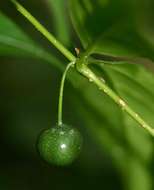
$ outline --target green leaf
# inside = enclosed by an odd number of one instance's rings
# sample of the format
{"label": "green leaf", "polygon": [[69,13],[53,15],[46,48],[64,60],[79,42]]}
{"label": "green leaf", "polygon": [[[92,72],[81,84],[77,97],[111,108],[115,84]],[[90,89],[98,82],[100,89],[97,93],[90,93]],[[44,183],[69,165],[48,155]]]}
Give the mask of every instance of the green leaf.
{"label": "green leaf", "polygon": [[128,1],[118,0],[117,1],[111,0],[99,0],[93,1],[87,0],[89,1],[83,0],[84,1],[78,0],[69,0],[70,9],[72,21],[78,35],[85,49],[91,45],[91,52],[103,53],[103,54],[119,56],[141,56],[150,58],[154,61],[154,45],[148,42],[141,34],[138,27],[137,16],[136,12],[138,12],[140,8],[142,3],[137,1],[135,4],[133,0]]}
{"label": "green leaf", "polygon": [[[78,90],[76,92],[75,90],[75,95],[70,95],[72,101],[71,101],[73,105],[76,109],[76,114],[80,117],[83,122],[83,127],[86,127],[90,134],[103,149],[112,157],[115,164],[121,167],[122,163],[124,160],[122,162],[122,157],[124,156],[127,142],[125,142],[124,135],[124,124],[123,122],[121,109],[106,95],[104,94],[95,87],[95,85],[88,83],[90,82],[78,75],[73,75],[76,73],[71,73],[74,74],[70,76],[72,85]],[[114,88],[111,81],[106,77],[104,73],[102,73],[103,78],[108,81],[106,81],[111,88]],[[119,154],[116,153],[119,151]]]}
{"label": "green leaf", "polygon": [[12,54],[18,55],[31,54],[34,52],[35,48],[35,46],[32,40],[23,32],[19,29],[19,27],[14,24],[9,18],[2,13],[0,11],[0,21],[1,25],[0,30],[0,54],[5,55],[3,54],[10,55],[14,55]]}
{"label": "green leaf", "polygon": [[[92,52],[98,50],[103,53],[114,55],[120,55],[125,56],[125,50],[130,50],[132,55],[137,53],[143,56],[145,53],[148,57],[152,57],[154,54],[151,53],[151,50],[148,45],[146,46],[140,46],[145,48],[143,49],[145,50],[135,47],[135,44],[142,43],[144,40],[138,35],[137,30],[135,23],[136,20],[134,7],[136,7],[132,1],[123,1],[119,0],[115,2],[111,0],[110,1],[98,0],[94,2],[90,1],[70,0],[70,7],[72,18],[75,28],[79,35],[84,47],[86,48],[90,45],[92,48]],[[130,85],[130,80],[121,78],[120,77],[121,76],[117,71],[113,76],[113,70],[111,75],[110,73],[112,66],[107,70],[105,70],[113,82],[115,88],[119,91],[117,84],[125,86],[127,89],[126,94],[120,94],[122,98],[126,99],[127,102],[128,97],[132,99],[130,102],[130,106],[134,108],[138,113],[142,110],[141,114],[145,120],[149,121],[153,127],[153,123],[151,123],[152,118],[153,109],[145,110],[141,103],[145,104],[146,109],[152,105],[153,97],[154,96],[150,94],[144,101],[144,97],[138,97],[139,95],[144,94],[144,88],[140,85],[135,83],[134,79],[134,74]],[[154,76],[147,72],[143,69],[142,74],[140,74],[142,79],[146,81],[146,76],[150,77],[150,81],[154,81]],[[138,102],[138,109],[135,108],[136,101],[140,101],[140,105]],[[128,68],[126,67],[126,73],[130,73],[131,70],[127,70]],[[112,47],[111,43],[116,44],[116,47]],[[117,83],[116,80],[119,76],[119,81]],[[137,70],[139,66],[134,66]],[[150,84],[147,88],[151,89]],[[129,66],[133,69],[133,65]],[[119,67],[116,64],[115,68]],[[99,40],[96,40],[98,36]],[[139,77],[135,75],[137,79]],[[136,91],[139,93],[136,95]],[[130,93],[133,96],[129,96]],[[106,49],[108,51],[103,51]],[[141,73],[140,69],[139,73]],[[105,69],[105,67],[102,68]]]}
{"label": "green leaf", "polygon": [[5,55],[20,57],[20,56],[25,57],[39,58],[42,59],[59,68],[62,69],[62,66],[56,58],[45,51],[26,34],[9,18],[2,13],[0,11],[0,21],[1,25],[0,30],[0,55],[4,56]]}
{"label": "green leaf", "polygon": [[[123,65],[106,65],[102,67],[108,74],[110,78],[114,81],[114,85],[121,97],[123,97],[128,104],[139,114],[152,126],[154,127],[154,122],[153,118],[154,108],[153,104],[154,96],[154,89],[152,88],[154,85],[154,75],[146,70],[141,66],[137,65],[131,65],[126,63]],[[140,178],[145,175],[145,181],[150,181],[150,171],[148,171],[146,167],[145,168],[143,166],[147,166],[150,162],[152,158],[153,152],[153,141],[146,132],[139,128],[137,123],[131,119],[128,115],[124,114],[125,132],[125,136],[128,142],[128,143],[132,150],[132,154],[127,156],[129,158],[135,156],[134,160],[131,158],[131,161],[129,161],[130,169],[133,173],[138,171],[132,171],[134,170],[132,166],[134,163],[138,165],[139,172],[141,172]],[[131,182],[129,183],[133,183],[134,187],[136,186],[140,187],[140,184],[135,183],[134,179],[130,174]],[[146,183],[146,187],[142,186],[142,189],[151,189],[149,183]],[[136,189],[131,186],[130,190],[131,189]]]}
{"label": "green leaf", "polygon": [[51,10],[51,14],[52,12],[54,22],[53,23],[56,33],[57,39],[66,45],[68,45],[70,42],[70,36],[69,25],[67,16],[66,5],[65,1],[57,0],[56,1],[52,0],[47,0],[49,6],[48,6]]}
{"label": "green leaf", "polygon": [[[154,33],[154,28],[153,24],[154,14],[153,10],[154,8],[154,1],[152,0],[141,0],[143,1],[137,0],[135,4],[138,11],[136,11],[136,15],[138,31],[143,38],[145,38],[146,41],[151,44],[154,45],[154,41],[153,37]],[[139,3],[141,6],[138,8]]]}
{"label": "green leaf", "polygon": [[134,65],[130,65],[125,63],[124,65],[107,65],[103,66],[103,68],[108,74],[110,78],[114,81],[114,85],[121,97],[123,97],[130,106],[138,113],[152,126],[154,126],[153,114],[154,110],[153,104],[154,94],[154,90],[152,87],[154,84],[154,75],[145,70],[142,66]]}
{"label": "green leaf", "polygon": [[[145,34],[142,26],[139,27],[139,12],[143,14],[144,18],[144,13],[142,5],[143,1],[131,1],[116,0],[118,1],[110,0],[98,0],[94,1],[90,0],[69,0],[70,11],[73,24],[84,48],[90,50],[90,53],[99,53],[111,56],[128,57],[146,57],[154,60],[154,43],[150,43]],[[85,113],[85,110],[82,111],[83,117],[86,115],[85,122],[88,126],[89,130],[94,138],[99,139],[100,145],[108,148],[110,155],[115,159],[117,154],[121,155],[118,159],[122,164],[120,169],[124,175],[124,179],[129,184],[125,188],[130,190],[139,189],[150,190],[151,177],[150,170],[146,170],[152,158],[153,146],[153,142],[148,134],[138,126],[138,124],[125,113],[120,117],[119,121],[122,134],[119,133],[118,141],[120,141],[122,135],[125,143],[120,143],[120,151],[114,154],[111,151],[114,147],[116,143],[112,143],[111,139],[115,141],[116,133],[111,132],[112,128],[118,127],[118,123],[109,123],[115,117],[119,118],[118,110],[112,109],[112,103],[109,103],[105,98],[105,104],[101,106],[102,100],[95,95],[90,101],[96,105],[100,104],[102,111],[97,119],[96,116],[100,111],[97,107],[93,114]],[[141,66],[124,62],[120,65],[114,63],[111,65],[104,64],[104,66],[102,65],[100,70],[107,73],[119,95],[133,108],[133,110],[140,114],[145,121],[154,127],[153,115],[154,111],[153,103],[154,97],[154,92],[153,88],[154,84],[154,75],[150,73]],[[106,125],[111,127],[109,134],[104,132]],[[135,181],[131,176],[133,172],[138,173]],[[143,186],[140,181],[143,177],[144,179]],[[87,94],[94,93],[85,90]],[[107,110],[109,105],[110,115]],[[106,117],[104,122],[104,112]],[[139,167],[133,168],[135,165]],[[146,60],[144,60],[146,65]]]}

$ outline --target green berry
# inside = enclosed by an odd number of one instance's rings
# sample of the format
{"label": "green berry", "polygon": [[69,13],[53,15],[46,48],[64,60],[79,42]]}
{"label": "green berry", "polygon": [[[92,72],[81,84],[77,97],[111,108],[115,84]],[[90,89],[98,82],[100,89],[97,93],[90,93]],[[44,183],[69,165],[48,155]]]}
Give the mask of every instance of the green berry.
{"label": "green berry", "polygon": [[64,125],[54,127],[43,131],[39,137],[38,142],[38,150],[42,158],[49,163],[61,166],[68,165],[72,163],[77,157],[80,152],[82,143],[82,139],[81,135],[78,130],[67,125],[62,124]]}

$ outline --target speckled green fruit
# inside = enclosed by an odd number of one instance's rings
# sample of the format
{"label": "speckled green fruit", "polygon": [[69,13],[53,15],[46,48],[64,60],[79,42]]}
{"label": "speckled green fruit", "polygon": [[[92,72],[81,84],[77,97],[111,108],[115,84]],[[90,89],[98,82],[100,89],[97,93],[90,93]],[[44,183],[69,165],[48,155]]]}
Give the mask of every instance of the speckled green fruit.
{"label": "speckled green fruit", "polygon": [[67,125],[62,124],[64,125],[60,126],[57,126],[46,130],[42,132],[38,139],[38,144],[37,144],[40,155],[43,159],[49,163],[56,165],[63,166],[71,164],[77,157],[80,152],[82,144],[82,137],[78,130]]}

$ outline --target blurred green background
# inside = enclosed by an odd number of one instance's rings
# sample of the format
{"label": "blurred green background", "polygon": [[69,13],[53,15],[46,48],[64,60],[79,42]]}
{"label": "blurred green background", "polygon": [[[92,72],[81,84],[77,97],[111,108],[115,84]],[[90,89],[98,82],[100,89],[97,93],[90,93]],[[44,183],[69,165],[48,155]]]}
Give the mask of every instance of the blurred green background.
{"label": "blurred green background", "polygon": [[[15,190],[64,189],[106,189],[153,190],[154,168],[153,139],[145,132],[137,128],[137,124],[124,114],[106,95],[102,95],[95,87],[75,72],[70,72],[69,77],[73,79],[66,82],[64,94],[64,119],[65,123],[75,126],[80,130],[84,138],[84,142],[83,149],[78,159],[71,166],[62,168],[53,166],[43,162],[39,157],[36,150],[36,143],[37,137],[42,129],[51,127],[55,125],[57,121],[57,109],[60,79],[62,74],[61,70],[68,62],[43,36],[27,21],[18,13],[13,5],[8,1],[2,0],[0,4],[0,98],[0,117],[1,121],[0,144],[0,190]],[[143,13],[148,13],[149,6],[143,1],[138,9],[135,9],[140,2],[135,1],[131,14],[127,5],[129,1],[82,0],[70,0],[69,5],[67,0],[24,0],[19,2],[21,3],[68,48],[75,54],[74,48],[79,47],[82,51],[103,29],[103,33],[117,18],[128,17],[127,22],[124,20],[129,29],[125,28],[125,24],[114,30],[115,37],[109,33],[109,37],[105,38],[104,46],[99,44],[93,53],[102,51],[115,55],[140,55],[153,59],[154,51],[153,45],[149,45],[147,42],[153,34],[153,28],[148,29],[150,21]],[[123,73],[129,75],[129,79],[120,74],[115,69],[111,70],[107,67],[103,69],[95,67],[96,72],[107,80],[107,83],[121,95],[143,115],[153,125],[153,116],[154,105],[153,101],[154,93],[153,87],[154,83],[154,77],[142,68],[132,65],[127,64],[116,67]],[[141,22],[146,29],[144,33],[144,39],[138,35],[137,30],[132,30],[131,18],[136,10],[135,18],[140,18],[137,26],[139,30]],[[12,39],[23,40],[27,46],[16,41],[11,41]],[[137,90],[133,98],[130,92],[133,92],[133,88]],[[73,28],[70,16],[76,21]],[[140,87],[140,83],[146,79],[147,83]],[[91,4],[94,8],[94,14],[91,14]],[[89,16],[87,20],[86,13],[82,10],[86,10]],[[5,35],[10,37],[4,39]],[[46,49],[50,54],[44,52]],[[31,42],[32,38],[36,43]],[[148,0],[148,3],[153,2]]]}

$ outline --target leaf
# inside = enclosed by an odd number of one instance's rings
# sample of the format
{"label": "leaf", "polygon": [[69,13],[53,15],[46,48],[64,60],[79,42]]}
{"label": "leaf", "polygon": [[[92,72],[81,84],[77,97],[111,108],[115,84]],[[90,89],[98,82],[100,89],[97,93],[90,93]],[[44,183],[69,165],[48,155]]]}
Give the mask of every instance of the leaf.
{"label": "leaf", "polygon": [[[104,116],[104,118],[108,118],[108,117],[110,114],[110,110],[108,106],[106,107],[107,111],[102,110],[102,105],[103,107],[105,102],[106,103],[107,101],[109,105],[111,101],[108,97],[104,96],[104,99],[108,99],[107,100],[106,102],[105,100],[103,104],[101,104],[97,101],[93,101],[93,98],[96,96],[98,96],[99,99],[102,99],[102,95],[93,89],[95,89],[94,85],[93,87],[89,86],[89,89],[86,90],[90,93],[85,93],[84,96],[85,99],[88,100],[89,104],[93,107],[95,108],[92,108],[98,110],[98,113],[101,112],[99,113],[103,112]],[[8,25],[9,26],[7,26],[3,28],[4,30],[2,33],[6,33],[5,32],[6,29],[11,28],[10,33],[7,35],[10,36],[16,40],[16,39],[21,43],[18,45],[22,44],[26,46],[27,42],[29,43],[27,44],[32,44],[33,46],[33,42],[28,38],[26,34],[22,33],[22,31],[14,24],[8,19],[5,17],[3,18],[6,20],[2,21]],[[116,116],[116,117],[109,122],[113,127],[115,123],[119,123],[120,117],[120,109],[119,111],[119,117]],[[87,81],[82,82],[83,78],[78,84],[81,84],[77,87],[81,90],[82,90],[82,85],[86,85],[87,87]],[[14,49],[17,48],[22,48],[21,46],[17,47],[14,43],[10,45],[12,45]],[[119,130],[118,134],[121,130],[121,129],[116,127],[116,124],[114,129],[116,133],[117,133],[116,131]],[[76,80],[71,80],[75,87],[76,86],[77,86]],[[117,110],[117,105],[111,105],[113,108]],[[78,75],[75,75],[71,78],[76,77],[78,81]],[[27,53],[27,50],[25,47],[25,52],[23,53]],[[28,48],[29,51],[31,49],[29,48]],[[105,126],[109,126],[109,123],[108,125]],[[14,28],[14,33],[13,31]],[[6,44],[5,40],[4,41]],[[118,111],[116,111],[117,112],[118,114]],[[17,51],[19,51],[18,49]],[[113,107],[115,106],[115,108]],[[108,129],[107,130],[108,132]]]}
{"label": "leaf", "polygon": [[[123,65],[118,65],[106,66],[108,65],[103,66],[103,68],[108,74],[110,78],[114,81],[114,85],[121,97],[123,97],[130,106],[138,113],[152,126],[154,126],[153,116],[154,108],[153,104],[154,94],[154,89],[150,88],[154,85],[154,75],[148,72],[141,66],[125,64]],[[141,148],[141,151],[143,151],[143,147],[142,147],[138,147],[138,151]],[[146,155],[145,154],[144,152],[142,156]],[[138,128],[136,130],[140,131],[138,129]]]}
{"label": "leaf", "polygon": [[117,1],[111,0],[99,0],[93,1],[87,0],[89,1],[83,0],[85,1],[77,0],[69,0],[69,3],[72,21],[76,31],[85,49],[90,46],[92,47],[91,52],[100,53],[115,56],[132,56],[130,57],[139,56],[146,57],[154,60],[154,45],[149,43],[148,42],[139,31],[136,13],[141,6],[141,2],[128,1],[118,0]]}
{"label": "leaf", "polygon": [[67,15],[66,6],[65,1],[57,0],[56,1],[52,0],[47,0],[49,6],[48,6],[51,10],[52,15],[53,13],[53,18],[54,22],[53,23],[56,33],[57,39],[66,45],[68,45],[70,42],[70,34]]}
{"label": "leaf", "polygon": [[[99,143],[106,152],[112,157],[115,164],[121,167],[123,154],[125,154],[126,143],[123,135],[124,133],[124,124],[123,122],[121,109],[107,96],[97,89],[94,84],[89,84],[89,82],[85,79],[79,75],[75,75],[73,74],[77,74],[72,72],[73,76],[71,75],[68,77],[71,78],[71,82],[77,91],[71,95],[70,96],[72,104],[76,109],[74,110],[76,115],[81,118],[82,123],[84,128],[86,127],[88,132],[90,132],[90,136],[95,139],[97,143]],[[108,85],[114,88],[112,85],[112,81],[109,81]],[[107,79],[104,73],[103,74],[103,78]],[[119,155],[117,155],[118,150],[119,151]]]}
{"label": "leaf", "polygon": [[153,11],[154,7],[154,1],[152,0],[142,0],[142,2],[139,0],[137,0],[135,4],[136,4],[137,7],[140,3],[142,3],[140,7],[136,13],[137,21],[138,21],[137,23],[138,31],[142,37],[146,39],[150,44],[154,45],[154,41],[153,37],[154,33],[154,28],[153,23],[154,15]]}
{"label": "leaf", "polygon": [[[126,1],[120,0],[116,1],[112,0],[99,0],[93,1],[87,0],[69,0],[70,11],[73,24],[76,31],[81,41],[84,48],[90,50],[90,53],[100,53],[108,56],[125,57],[129,58],[141,56],[154,60],[154,44],[150,43],[145,37],[138,26],[138,15],[142,2],[140,1]],[[107,75],[111,80],[119,95],[138,113],[142,116],[142,118],[154,127],[153,115],[154,111],[153,101],[154,97],[153,84],[154,86],[154,76],[139,65],[128,64],[124,60],[122,65],[115,64],[109,65],[101,65],[100,71],[105,71]],[[139,181],[144,175],[145,179],[145,183],[141,188],[146,190],[151,188],[148,183],[151,183],[151,171],[147,169],[148,164],[151,162],[153,149],[153,142],[148,134],[138,126],[138,124],[125,113],[123,113],[123,117],[120,117],[124,124],[119,126],[123,130],[122,135],[125,143],[120,143],[120,150],[122,150],[121,159],[122,166],[120,169],[125,176],[125,180],[130,184],[125,188],[133,190],[132,183],[135,189],[140,189],[141,186]],[[85,118],[85,122],[89,126],[90,124],[89,130],[92,136],[98,140],[98,139],[103,148],[108,142],[108,148],[110,156],[114,156],[110,150],[115,146],[107,140],[102,140],[104,136],[109,140],[113,137],[115,139],[116,134],[111,132],[109,136],[104,132],[103,118],[100,124],[101,117],[104,118],[104,112],[106,117],[105,125],[108,125],[112,128],[118,128],[118,124],[108,122],[113,118],[120,115],[119,113],[111,109],[111,104],[105,99],[106,104],[101,106],[102,111],[100,115],[95,119],[98,112],[93,113]],[[95,100],[94,104],[96,105],[103,101],[95,95]],[[131,177],[131,173],[135,171],[138,175],[135,181]],[[109,106],[110,114],[107,115],[107,105]],[[86,91],[87,85],[84,91],[88,94],[93,92]],[[135,162],[136,168],[132,167]],[[127,158],[132,158],[128,162]],[[81,114],[85,115],[84,110]],[[122,137],[118,137],[119,141]],[[129,171],[126,169],[130,167]],[[116,156],[119,153],[115,153]]]}
{"label": "leaf", "polygon": [[[89,43],[93,47],[98,50],[100,47],[100,52],[104,52],[104,48],[108,47],[108,51],[104,53],[111,51],[110,53],[117,51],[116,56],[121,54],[124,56],[126,51],[124,50],[129,50],[133,52],[137,52],[142,55],[147,51],[148,57],[153,56],[149,50],[148,46],[144,46],[144,52],[138,48],[134,48],[134,44],[145,40],[138,40],[139,36],[135,27],[134,17],[135,15],[133,9],[134,4],[132,4],[132,1],[110,1],[99,0],[95,1],[95,4],[91,1],[69,0],[70,5],[72,18],[75,28],[79,35],[84,47],[87,47]],[[110,74],[110,67],[106,70],[109,75],[114,85],[118,91],[117,84],[121,85],[122,84],[127,87],[127,93],[135,93],[136,88],[140,95],[143,94],[144,89],[133,81],[130,86],[130,80],[123,80],[123,78],[119,79],[118,83],[114,80],[117,79],[120,75],[117,71],[116,75]],[[134,94],[132,102],[134,102],[129,105],[134,105],[137,99],[144,103],[147,107],[152,105],[153,96],[147,97],[144,101],[143,98],[138,99]],[[150,75],[150,73],[145,74],[141,75],[144,81],[144,77]],[[145,115],[145,119],[150,114],[145,111],[143,115]],[[116,42],[116,49],[110,44]],[[150,78],[151,82],[154,79],[153,75]],[[122,97],[126,98],[127,101],[127,96],[122,94]],[[128,38],[123,34],[129,34],[129,38]],[[96,36],[100,36],[98,41]],[[130,69],[128,72],[126,67],[126,72],[130,73]],[[153,110],[150,110],[150,113],[153,113]],[[141,106],[137,111],[143,107]],[[121,49],[117,48],[118,45]],[[124,9],[125,6],[128,9]],[[103,24],[98,24],[100,22]],[[110,41],[112,43],[107,43]],[[151,115],[149,116],[152,119]],[[118,39],[117,41],[114,39]]]}
{"label": "leaf", "polygon": [[0,30],[0,55],[5,56],[3,55],[15,56],[19,57],[22,56],[26,57],[39,58],[44,60],[52,64],[61,69],[62,69],[62,66],[56,58],[45,51],[36,43],[28,36],[10,19],[2,13],[0,11],[0,21],[1,25]]}
{"label": "leaf", "polygon": [[[0,47],[1,49],[0,53],[4,55],[5,54],[15,54],[17,55],[21,53],[24,54],[22,53],[32,54],[32,53],[35,48],[34,44],[31,39],[14,24],[10,19],[0,12],[0,21],[1,25],[0,30],[0,41],[1,45]],[[14,52],[13,50],[14,48]]]}

